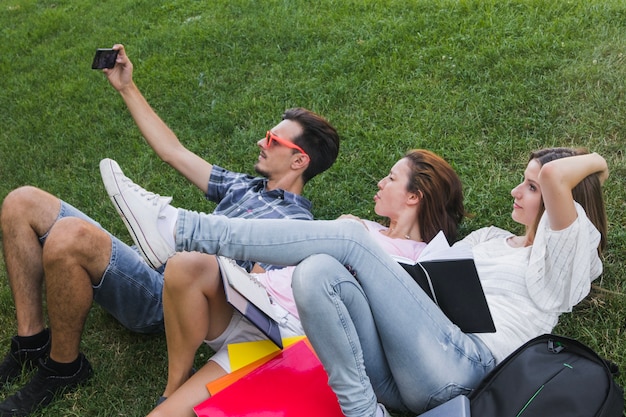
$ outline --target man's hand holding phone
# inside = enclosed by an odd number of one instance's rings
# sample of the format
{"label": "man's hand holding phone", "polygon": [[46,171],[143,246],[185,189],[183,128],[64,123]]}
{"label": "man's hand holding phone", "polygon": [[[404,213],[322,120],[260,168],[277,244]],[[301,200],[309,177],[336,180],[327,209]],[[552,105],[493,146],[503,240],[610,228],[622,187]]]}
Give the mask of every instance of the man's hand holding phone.
{"label": "man's hand holding phone", "polygon": [[109,69],[114,68],[118,54],[118,50],[111,48],[100,48],[96,50],[94,58],[92,62],[92,69],[103,69],[107,68]]}
{"label": "man's hand holding phone", "polygon": [[94,58],[94,62],[93,67],[102,67],[103,72],[112,86],[119,92],[123,94],[130,87],[134,86],[132,78],[133,66],[126,54],[123,44],[115,44],[111,49],[98,49]]}

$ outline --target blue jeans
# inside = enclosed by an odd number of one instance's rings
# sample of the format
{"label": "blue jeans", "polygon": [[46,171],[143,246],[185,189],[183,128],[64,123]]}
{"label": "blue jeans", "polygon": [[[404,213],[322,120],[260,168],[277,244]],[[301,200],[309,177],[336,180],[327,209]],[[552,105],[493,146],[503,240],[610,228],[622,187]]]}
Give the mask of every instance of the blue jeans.
{"label": "blue jeans", "polygon": [[496,363],[487,347],[474,335],[464,333],[450,321],[402,268],[369,235],[363,226],[355,221],[240,220],[180,210],[176,233],[177,250],[213,253],[233,258],[265,262],[274,265],[298,265],[293,276],[294,295],[304,329],[329,375],[329,383],[337,395],[345,416],[374,416],[377,400],[395,409],[421,413],[459,394],[470,392]]}
{"label": "blue jeans", "polygon": [[[156,271],[148,265],[134,248],[127,245],[114,236],[110,235],[112,243],[111,259],[98,285],[93,287],[94,300],[129,330],[141,333],[155,333],[164,331],[162,298],[163,280],[163,267]],[[64,217],[76,217],[95,225],[101,227],[98,223],[79,210],[67,203],[62,201],[59,215],[57,220]],[[47,234],[40,238],[40,243],[45,244]]]}

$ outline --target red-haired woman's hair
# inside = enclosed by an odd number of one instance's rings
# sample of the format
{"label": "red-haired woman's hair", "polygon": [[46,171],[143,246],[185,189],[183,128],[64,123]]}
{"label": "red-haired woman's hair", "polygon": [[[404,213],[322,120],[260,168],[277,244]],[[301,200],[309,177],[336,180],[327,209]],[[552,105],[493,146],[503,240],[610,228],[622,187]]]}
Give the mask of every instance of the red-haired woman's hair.
{"label": "red-haired woman's hair", "polygon": [[431,151],[420,149],[416,149],[408,152],[404,157],[410,162],[411,172],[407,187],[407,191],[421,196],[422,200],[417,216],[422,238],[426,243],[432,240],[439,231],[443,231],[449,242],[453,243],[457,238],[458,226],[466,214],[464,209],[463,200],[462,183],[454,169],[441,157]]}

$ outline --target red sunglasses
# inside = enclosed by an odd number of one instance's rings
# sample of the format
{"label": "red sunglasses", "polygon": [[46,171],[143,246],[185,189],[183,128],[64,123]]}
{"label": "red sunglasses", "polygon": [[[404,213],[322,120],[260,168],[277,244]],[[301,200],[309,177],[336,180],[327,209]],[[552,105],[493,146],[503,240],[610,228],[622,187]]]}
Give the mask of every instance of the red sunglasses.
{"label": "red sunglasses", "polygon": [[307,156],[309,156],[306,151],[305,151],[300,147],[292,142],[281,138],[270,131],[267,131],[266,138],[266,143],[268,148],[271,147],[273,142],[275,142],[281,145],[289,148],[294,149]]}

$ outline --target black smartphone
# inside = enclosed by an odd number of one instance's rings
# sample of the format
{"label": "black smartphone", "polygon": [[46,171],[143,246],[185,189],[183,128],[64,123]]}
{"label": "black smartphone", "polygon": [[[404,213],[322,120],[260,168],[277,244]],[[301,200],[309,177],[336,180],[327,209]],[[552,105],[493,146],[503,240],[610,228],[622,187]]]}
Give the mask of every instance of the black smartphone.
{"label": "black smartphone", "polygon": [[96,50],[96,52],[92,64],[92,69],[113,68],[119,51],[108,48],[100,48]]}

